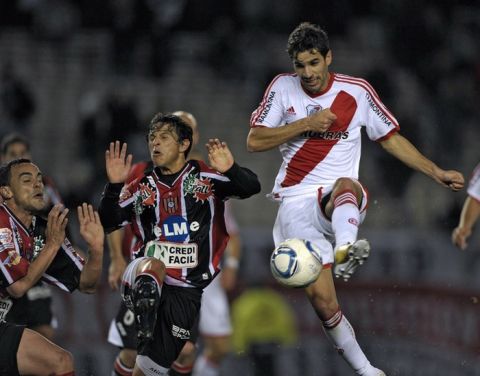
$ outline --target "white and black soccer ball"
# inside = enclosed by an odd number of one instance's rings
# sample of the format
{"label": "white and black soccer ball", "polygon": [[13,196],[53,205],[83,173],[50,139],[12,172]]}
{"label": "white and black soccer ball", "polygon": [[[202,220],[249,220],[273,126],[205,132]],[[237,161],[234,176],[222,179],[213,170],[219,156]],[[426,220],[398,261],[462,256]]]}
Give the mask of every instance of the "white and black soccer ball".
{"label": "white and black soccer ball", "polygon": [[319,249],[310,241],[296,238],[292,238],[284,241],[275,248],[271,256],[270,263],[271,271],[275,279],[281,284],[290,287],[305,287],[314,282],[318,277],[322,269],[322,261]]}

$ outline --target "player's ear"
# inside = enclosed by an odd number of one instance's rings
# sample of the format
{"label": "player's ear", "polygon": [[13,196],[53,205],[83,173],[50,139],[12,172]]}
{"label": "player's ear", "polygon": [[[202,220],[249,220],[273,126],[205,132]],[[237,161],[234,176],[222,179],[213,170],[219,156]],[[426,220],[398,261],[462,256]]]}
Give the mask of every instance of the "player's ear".
{"label": "player's ear", "polygon": [[1,186],[0,189],[0,194],[2,198],[6,200],[11,198],[13,197],[13,193],[10,188],[9,186]]}
{"label": "player's ear", "polygon": [[333,50],[329,50],[325,56],[325,60],[328,67],[331,63],[333,58],[332,51]]}
{"label": "player's ear", "polygon": [[190,146],[190,140],[186,139],[183,139],[180,144],[180,152],[182,152],[182,153],[186,151]]}

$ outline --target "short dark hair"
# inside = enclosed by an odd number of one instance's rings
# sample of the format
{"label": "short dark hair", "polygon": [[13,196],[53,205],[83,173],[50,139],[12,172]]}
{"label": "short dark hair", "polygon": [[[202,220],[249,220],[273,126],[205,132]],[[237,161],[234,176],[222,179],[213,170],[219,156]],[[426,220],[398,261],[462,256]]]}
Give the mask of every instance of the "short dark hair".
{"label": "short dark hair", "polygon": [[7,151],[10,145],[16,143],[21,143],[25,145],[28,151],[29,149],[30,151],[30,144],[26,138],[22,135],[18,133],[7,133],[2,139],[0,145],[0,150],[3,156]]}
{"label": "short dark hair", "polygon": [[324,58],[330,49],[328,36],[325,30],[324,30],[318,25],[308,22],[303,22],[296,27],[289,36],[287,44],[287,51],[291,59],[295,59],[298,53],[314,49],[318,50]]}
{"label": "short dark hair", "polygon": [[11,170],[14,166],[25,163],[32,163],[31,159],[21,158],[19,159],[15,159],[8,162],[0,166],[0,186],[6,186],[10,185],[11,174]]}
{"label": "short dark hair", "polygon": [[168,129],[177,135],[179,143],[185,140],[190,140],[190,145],[184,153],[186,159],[193,145],[193,134],[192,129],[181,117],[174,115],[170,113],[156,113],[150,122],[149,129],[149,134],[157,130],[165,125],[169,125]]}

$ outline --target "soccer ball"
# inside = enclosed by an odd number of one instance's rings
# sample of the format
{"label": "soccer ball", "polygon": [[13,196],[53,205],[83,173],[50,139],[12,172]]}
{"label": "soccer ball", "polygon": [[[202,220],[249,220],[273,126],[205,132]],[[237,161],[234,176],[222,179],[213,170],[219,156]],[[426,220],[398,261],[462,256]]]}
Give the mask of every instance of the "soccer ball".
{"label": "soccer ball", "polygon": [[271,271],[275,279],[283,285],[290,287],[305,287],[314,282],[318,277],[322,269],[322,261],[319,249],[309,241],[296,238],[292,238],[284,241],[275,248],[271,256],[270,263]]}

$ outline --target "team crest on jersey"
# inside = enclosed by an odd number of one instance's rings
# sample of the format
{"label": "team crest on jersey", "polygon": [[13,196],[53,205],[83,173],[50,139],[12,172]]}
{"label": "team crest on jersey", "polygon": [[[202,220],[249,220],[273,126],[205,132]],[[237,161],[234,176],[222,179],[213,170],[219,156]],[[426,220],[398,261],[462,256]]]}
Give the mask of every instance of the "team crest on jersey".
{"label": "team crest on jersey", "polygon": [[34,238],[33,247],[33,251],[32,260],[36,259],[36,258],[42,250],[44,248],[45,242],[42,236],[37,236],[35,237]]}
{"label": "team crest on jersey", "polygon": [[213,195],[213,189],[211,181],[207,178],[203,179],[196,178],[198,177],[194,175],[190,175],[184,180],[183,187],[184,191],[188,194],[192,194],[195,198],[197,202],[200,201],[204,201]]}
{"label": "team crest on jersey", "polygon": [[309,116],[315,113],[323,110],[323,107],[320,105],[307,105],[306,109],[307,113],[308,117]]}
{"label": "team crest on jersey", "polygon": [[166,212],[170,214],[171,214],[175,213],[178,208],[178,199],[175,195],[175,197],[171,197],[163,198],[162,201],[163,207]]}

